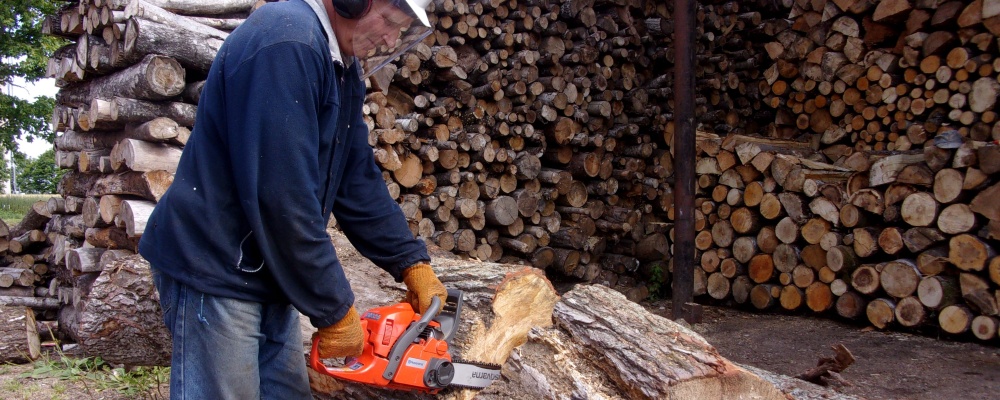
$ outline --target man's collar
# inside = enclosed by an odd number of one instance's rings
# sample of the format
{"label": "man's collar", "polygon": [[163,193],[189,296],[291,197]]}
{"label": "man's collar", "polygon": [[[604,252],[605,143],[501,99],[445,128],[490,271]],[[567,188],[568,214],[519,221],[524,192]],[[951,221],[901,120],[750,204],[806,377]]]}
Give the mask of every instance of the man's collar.
{"label": "man's collar", "polygon": [[347,63],[343,62],[345,58],[341,51],[340,47],[330,21],[330,17],[327,12],[322,0],[304,0],[311,8],[318,17],[328,38],[331,56],[333,60],[349,66],[353,63],[354,57],[346,57],[348,61]]}

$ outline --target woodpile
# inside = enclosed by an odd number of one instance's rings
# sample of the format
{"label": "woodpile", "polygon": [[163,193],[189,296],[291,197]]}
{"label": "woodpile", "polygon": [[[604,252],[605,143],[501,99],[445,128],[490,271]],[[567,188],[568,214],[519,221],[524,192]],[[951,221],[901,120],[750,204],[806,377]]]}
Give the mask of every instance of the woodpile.
{"label": "woodpile", "polygon": [[[764,47],[773,61],[759,85],[767,104],[776,110],[770,144],[749,147],[740,138],[724,138],[723,152],[734,151],[740,160],[734,172],[720,171],[718,182],[745,195],[741,205],[715,195],[709,200],[732,207],[731,224],[736,227],[739,207],[757,207],[754,213],[769,222],[757,232],[757,253],[771,254],[772,263],[747,257],[748,252],[733,245],[731,253],[747,264],[749,280],[736,278],[732,285],[751,285],[749,298],[733,287],[736,302],[750,301],[758,308],[806,309],[866,320],[878,328],[894,327],[974,336],[996,342],[1000,276],[989,268],[1000,268],[995,252],[1000,234],[996,202],[1000,127],[993,108],[1000,92],[997,39],[1000,8],[995,1],[954,2],[893,0],[877,2],[847,0],[824,2],[788,1],[791,10],[774,39]],[[765,188],[763,196],[778,197],[778,210],[765,204],[757,186]],[[760,177],[739,182],[725,176],[747,177],[748,164]],[[795,138],[806,142],[792,145],[777,140]],[[707,289],[720,299],[722,288]],[[710,244],[724,250],[725,239]],[[767,228],[773,222],[776,242]],[[703,162],[716,157],[709,151]]]}
{"label": "woodpile", "polygon": [[[779,2],[706,2],[698,5],[696,99],[699,133],[696,296],[766,309],[806,310],[868,320],[877,327],[928,328],[994,340],[997,336],[1000,264],[995,255],[1000,219],[996,205],[1000,127],[994,107],[998,92],[997,7],[992,0],[970,2],[837,0],[829,1],[784,0]],[[372,77],[364,112],[375,157],[414,234],[445,250],[481,261],[530,264],[553,277],[616,287],[634,301],[647,297],[651,286],[666,286],[673,231],[673,47],[670,3],[639,0],[536,0],[522,2],[443,0],[433,4],[434,35]],[[68,171],[55,198],[43,204],[7,237],[8,253],[0,279],[29,283],[5,304],[31,307],[72,339],[83,344],[101,331],[80,332],[88,298],[112,262],[132,255],[148,214],[167,187],[192,127],[199,92],[211,61],[225,37],[263,1],[82,0],[69,3],[44,24],[47,33],[73,40],[50,59],[49,73],[61,86],[52,120],[56,132],[56,163]]]}
{"label": "woodpile", "polygon": [[[647,297],[647,287],[636,280],[649,278],[670,254],[673,158],[669,145],[672,140],[673,49],[670,4],[638,1],[546,1],[515,3],[496,1],[465,2],[448,0],[437,4],[437,30],[428,42],[376,77],[366,110],[372,134],[369,139],[393,195],[397,195],[414,233],[451,252],[487,261],[524,262],[571,279],[625,287],[631,299]],[[766,35],[762,14],[747,4],[729,2],[699,6],[697,110],[704,123],[726,133],[756,129],[751,115],[765,110],[756,85],[746,84],[761,78],[762,43],[750,39]]]}
{"label": "woodpile", "polygon": [[[999,170],[982,171],[980,162],[954,169],[952,151],[944,159],[946,165],[930,166],[943,158],[932,149],[922,153],[857,152],[827,164],[824,153],[812,151],[808,142],[733,135],[722,138],[704,133],[699,166],[735,157],[737,161],[729,168],[702,176],[712,176],[696,203],[703,218],[714,222],[699,230],[696,243],[700,256],[700,267],[696,272],[695,293],[764,310],[770,309],[835,314],[843,318],[864,320],[881,329],[893,326],[923,330],[933,328],[952,334],[973,334],[982,340],[995,341],[1000,260],[995,251],[1000,233],[997,229],[997,203],[992,197],[1000,193],[996,180]],[[914,168],[933,170],[930,181],[916,183],[904,172]],[[984,160],[999,156],[1000,146],[983,146],[978,149]],[[857,170],[844,163],[860,153],[869,169]],[[965,176],[980,176],[970,182]],[[970,139],[964,143],[980,146]]]}
{"label": "woodpile", "polygon": [[[151,209],[170,184],[183,147],[193,126],[198,94],[209,66],[224,38],[260,4],[255,0],[234,0],[207,2],[183,2],[164,0],[83,0],[69,3],[43,23],[45,33],[73,40],[50,59],[47,71],[60,88],[52,120],[53,129],[59,133],[55,143],[57,166],[69,170],[59,185],[59,197],[37,203],[21,223],[9,230],[2,225],[4,267],[0,268],[0,304],[6,311],[28,309],[29,318],[17,319],[22,335],[27,325],[29,340],[8,343],[9,336],[0,337],[0,346],[27,346],[28,351],[5,351],[4,361],[23,361],[39,355],[39,338],[78,343],[85,353],[100,356],[112,363],[132,365],[164,365],[169,363],[169,339],[160,321],[147,266],[134,253]],[[7,332],[8,325],[0,324],[0,331]]]}

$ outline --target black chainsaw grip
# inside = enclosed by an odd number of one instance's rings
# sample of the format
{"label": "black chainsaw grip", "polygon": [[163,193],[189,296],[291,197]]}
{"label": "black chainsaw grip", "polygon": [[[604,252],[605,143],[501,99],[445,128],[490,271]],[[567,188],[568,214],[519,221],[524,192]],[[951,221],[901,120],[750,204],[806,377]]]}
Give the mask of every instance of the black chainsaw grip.
{"label": "black chainsaw grip", "polygon": [[389,354],[387,367],[383,374],[383,378],[391,381],[395,375],[403,356],[411,343],[413,343],[426,328],[431,320],[437,315],[441,308],[441,301],[436,295],[431,299],[431,304],[418,321],[410,325],[395,343],[392,348]]}

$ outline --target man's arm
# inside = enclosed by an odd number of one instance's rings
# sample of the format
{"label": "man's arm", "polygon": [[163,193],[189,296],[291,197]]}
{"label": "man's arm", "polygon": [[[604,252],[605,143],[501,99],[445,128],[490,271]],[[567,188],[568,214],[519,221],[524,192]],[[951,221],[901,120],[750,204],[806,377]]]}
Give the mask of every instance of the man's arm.
{"label": "man's arm", "polygon": [[334,214],[342,230],[359,252],[381,268],[390,273],[398,283],[402,281],[402,271],[418,262],[430,260],[424,243],[414,237],[399,206],[390,196],[381,172],[375,163],[372,149],[367,142],[367,126],[363,121],[359,110],[351,126],[352,148],[347,151],[348,158],[345,165],[344,177],[337,193]]}

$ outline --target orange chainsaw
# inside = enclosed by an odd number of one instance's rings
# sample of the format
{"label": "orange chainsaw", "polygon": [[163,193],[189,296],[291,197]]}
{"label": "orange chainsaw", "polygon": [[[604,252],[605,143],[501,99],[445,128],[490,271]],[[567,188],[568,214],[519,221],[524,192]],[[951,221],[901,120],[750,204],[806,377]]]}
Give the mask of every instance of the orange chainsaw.
{"label": "orange chainsaw", "polygon": [[370,309],[361,316],[361,325],[365,336],[362,356],[345,358],[344,367],[328,367],[322,363],[318,355],[318,339],[314,339],[309,364],[317,372],[341,379],[381,387],[404,390],[425,392],[433,394],[447,387],[484,388],[500,377],[500,365],[455,361],[448,348],[457,329],[462,303],[462,291],[450,290],[442,310],[440,298],[434,297],[430,306],[423,315],[416,313],[408,302]]}

